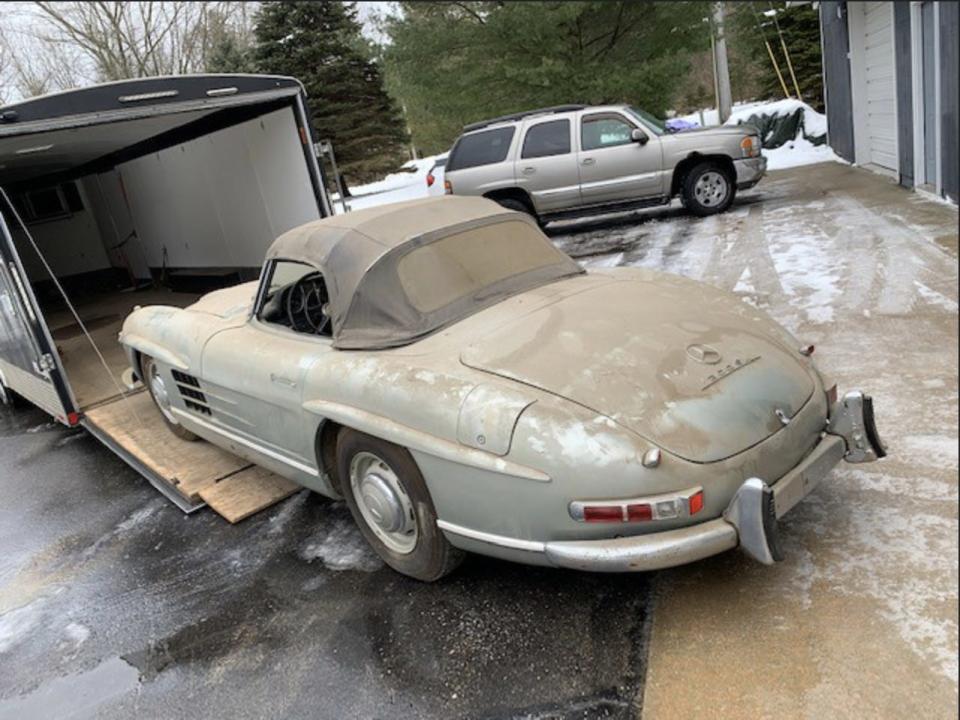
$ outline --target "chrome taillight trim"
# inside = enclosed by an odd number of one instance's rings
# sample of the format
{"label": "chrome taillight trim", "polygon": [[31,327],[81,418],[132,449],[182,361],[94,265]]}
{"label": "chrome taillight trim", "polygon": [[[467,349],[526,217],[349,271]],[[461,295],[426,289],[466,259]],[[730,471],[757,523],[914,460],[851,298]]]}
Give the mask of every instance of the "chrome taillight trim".
{"label": "chrome taillight trim", "polygon": [[[689,516],[690,498],[704,490],[701,486],[696,486],[682,491],[654,495],[621,499],[589,500],[576,500],[569,503],[568,510],[571,517],[578,522],[586,522],[584,507],[621,507],[622,522],[646,522],[671,519]],[[652,518],[648,521],[627,521],[627,506],[637,504],[645,504],[651,507]]]}

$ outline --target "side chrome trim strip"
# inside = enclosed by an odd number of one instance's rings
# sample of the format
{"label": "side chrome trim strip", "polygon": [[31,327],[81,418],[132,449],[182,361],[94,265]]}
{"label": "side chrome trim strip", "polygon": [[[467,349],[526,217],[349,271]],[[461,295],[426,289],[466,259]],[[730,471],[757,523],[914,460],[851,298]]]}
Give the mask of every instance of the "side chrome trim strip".
{"label": "side chrome trim strip", "polygon": [[197,416],[175,407],[170,407],[173,413],[207,429],[275,460],[315,477],[320,477],[318,470],[305,464],[284,456],[278,453],[210,423]]}
{"label": "side chrome trim strip", "polygon": [[510,461],[488,452],[474,449],[409,427],[378,415],[343,404],[311,399],[302,405],[305,410],[348,427],[391,441],[404,447],[450,461],[487,471],[538,482],[551,483],[550,476],[539,470]]}
{"label": "side chrome trim strip", "polygon": [[540,542],[516,539],[470,529],[438,519],[437,526],[442,530],[471,539],[508,548],[541,553],[545,551],[545,543]]}

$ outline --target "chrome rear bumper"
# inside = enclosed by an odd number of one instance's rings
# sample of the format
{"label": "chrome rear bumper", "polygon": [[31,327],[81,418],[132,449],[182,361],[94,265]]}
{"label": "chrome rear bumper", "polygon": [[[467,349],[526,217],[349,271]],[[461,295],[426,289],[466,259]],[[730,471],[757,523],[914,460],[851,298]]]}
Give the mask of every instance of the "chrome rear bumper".
{"label": "chrome rear bumper", "polygon": [[597,540],[543,542],[510,538],[472,530],[442,521],[437,524],[458,547],[483,552],[492,546],[509,553],[509,559],[587,571],[606,572],[649,571],[686,564],[738,547],[759,562],[770,564],[782,558],[777,535],[777,522],[815,488],[834,466],[842,460],[854,463],[871,461],[884,457],[886,451],[874,425],[872,399],[857,390],[847,394],[831,408],[829,420],[818,444],[801,462],[772,485],[759,478],[750,478],[740,486],[721,517],[688,527],[636,536]]}
{"label": "chrome rear bumper", "polygon": [[846,451],[844,438],[827,434],[804,460],[772,486],[757,478],[748,479],[738,490],[722,517],[703,523],[679,529],[636,536],[606,540],[547,542],[544,549],[547,559],[555,566],[582,570],[612,572],[647,571],[680,565],[702,559],[739,546],[752,557],[767,564],[781,558],[776,536],[776,521],[810,492],[843,457]]}

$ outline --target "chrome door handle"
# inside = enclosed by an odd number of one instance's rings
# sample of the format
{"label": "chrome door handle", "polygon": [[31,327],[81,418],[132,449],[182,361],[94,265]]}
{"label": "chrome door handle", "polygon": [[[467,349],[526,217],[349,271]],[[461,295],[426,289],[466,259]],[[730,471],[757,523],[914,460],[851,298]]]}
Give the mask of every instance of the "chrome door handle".
{"label": "chrome door handle", "polygon": [[534,167],[525,167],[522,171],[523,174],[528,175],[534,174],[536,172],[536,168]]}
{"label": "chrome door handle", "polygon": [[592,165],[596,164],[595,163],[595,159],[593,158],[586,158],[582,160],[581,164],[585,166]]}

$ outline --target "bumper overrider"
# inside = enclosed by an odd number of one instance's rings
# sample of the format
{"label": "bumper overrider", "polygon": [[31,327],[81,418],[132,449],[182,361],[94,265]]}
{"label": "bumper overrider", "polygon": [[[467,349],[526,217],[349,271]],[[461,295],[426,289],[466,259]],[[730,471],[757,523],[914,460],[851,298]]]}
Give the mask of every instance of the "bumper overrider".
{"label": "bumper overrider", "polygon": [[841,459],[853,463],[870,462],[886,456],[886,451],[875,427],[872,398],[854,390],[835,403],[821,440],[811,453],[789,472],[772,484],[761,478],[750,478],[742,484],[720,518],[684,528],[638,536],[599,540],[550,542],[544,543],[544,553],[550,563],[559,567],[593,571],[621,572],[654,570],[688,563],[738,547],[751,557],[767,565],[784,558],[778,536],[778,520],[803,499]]}
{"label": "bumper overrider", "polygon": [[760,155],[760,157],[740,159],[734,161],[735,168],[737,179],[737,189],[742,190],[749,189],[755,185],[765,176],[767,169],[767,158]]}

